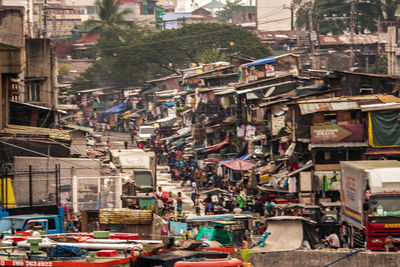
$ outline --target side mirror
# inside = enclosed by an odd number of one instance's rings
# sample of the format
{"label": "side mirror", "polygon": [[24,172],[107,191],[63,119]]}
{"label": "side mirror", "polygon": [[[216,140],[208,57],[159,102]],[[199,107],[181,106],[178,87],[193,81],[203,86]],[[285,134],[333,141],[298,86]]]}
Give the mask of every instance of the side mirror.
{"label": "side mirror", "polygon": [[370,207],[370,206],[368,202],[364,202],[366,203],[363,203],[363,209],[364,211],[368,211]]}

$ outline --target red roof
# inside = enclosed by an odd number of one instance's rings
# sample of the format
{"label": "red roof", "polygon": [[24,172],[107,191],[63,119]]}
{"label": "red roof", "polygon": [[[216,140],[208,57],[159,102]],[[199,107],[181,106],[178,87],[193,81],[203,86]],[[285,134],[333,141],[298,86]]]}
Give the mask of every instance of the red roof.
{"label": "red roof", "polygon": [[371,148],[373,149],[368,149],[365,155],[400,155],[400,148]]}

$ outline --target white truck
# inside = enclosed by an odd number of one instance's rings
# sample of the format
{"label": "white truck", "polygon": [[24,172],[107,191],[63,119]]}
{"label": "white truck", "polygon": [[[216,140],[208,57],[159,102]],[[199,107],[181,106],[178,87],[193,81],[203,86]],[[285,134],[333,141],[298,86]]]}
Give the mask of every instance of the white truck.
{"label": "white truck", "polygon": [[344,236],[347,240],[349,247],[366,247],[370,250],[384,250],[384,246],[386,239],[390,234],[393,238],[394,247],[400,249],[400,162],[393,160],[371,160],[369,161],[344,161],[340,162],[341,176],[341,195],[342,207],[341,218],[344,228]]}
{"label": "white truck", "polygon": [[130,175],[135,183],[136,187],[137,193],[149,194],[156,191],[156,185],[157,181],[156,176],[156,158],[154,152],[146,152],[140,149],[132,149],[128,150],[111,150],[111,160],[114,165],[119,169],[120,173],[125,173]]}

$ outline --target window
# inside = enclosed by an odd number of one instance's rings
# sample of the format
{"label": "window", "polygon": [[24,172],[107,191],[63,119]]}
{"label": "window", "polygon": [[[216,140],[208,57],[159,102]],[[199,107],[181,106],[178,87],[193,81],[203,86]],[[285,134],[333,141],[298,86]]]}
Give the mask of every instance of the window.
{"label": "window", "polygon": [[50,218],[48,220],[48,230],[54,230],[58,228],[56,228],[55,219],[51,218]]}
{"label": "window", "polygon": [[36,81],[32,82],[28,82],[27,87],[26,93],[27,101],[32,101],[39,102],[40,100],[41,83]]}

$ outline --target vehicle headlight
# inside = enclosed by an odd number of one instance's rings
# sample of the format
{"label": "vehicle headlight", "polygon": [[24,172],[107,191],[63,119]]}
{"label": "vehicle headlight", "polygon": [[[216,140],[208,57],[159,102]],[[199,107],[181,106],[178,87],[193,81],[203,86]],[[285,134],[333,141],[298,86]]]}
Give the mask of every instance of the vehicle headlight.
{"label": "vehicle headlight", "polygon": [[400,238],[393,238],[393,242],[400,242]]}
{"label": "vehicle headlight", "polygon": [[371,239],[370,242],[373,243],[382,243],[384,242],[380,239]]}

